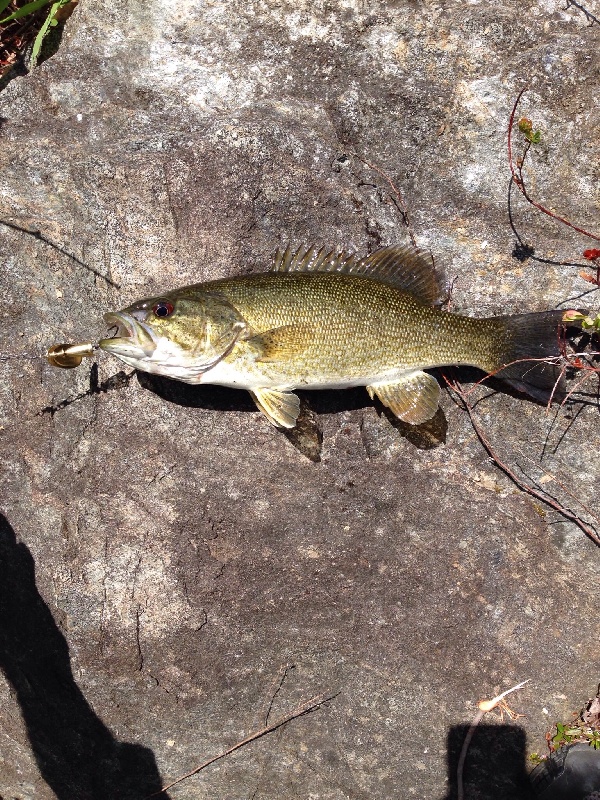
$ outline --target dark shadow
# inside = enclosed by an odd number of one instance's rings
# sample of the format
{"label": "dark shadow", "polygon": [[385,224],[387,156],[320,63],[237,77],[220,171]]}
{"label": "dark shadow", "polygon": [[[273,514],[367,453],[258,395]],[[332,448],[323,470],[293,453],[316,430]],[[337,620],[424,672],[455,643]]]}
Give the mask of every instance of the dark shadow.
{"label": "dark shadow", "polygon": [[[301,401],[301,415],[296,429],[278,432],[289,440],[294,447],[313,462],[320,462],[322,442],[322,434],[318,416],[366,408],[374,405],[378,412],[385,415],[392,427],[418,449],[432,449],[446,442],[447,428],[447,419],[440,408],[432,419],[422,425],[414,426],[399,420],[376,400],[372,402],[363,386],[351,389],[312,391],[298,391]],[[136,372],[140,386],[152,392],[164,400],[185,407],[228,412],[232,411],[257,413],[257,409],[248,392],[210,384],[202,385],[191,385],[172,379],[143,372]],[[499,379],[487,377],[483,386],[493,393],[500,392],[528,402],[545,405]],[[482,380],[486,375],[479,369],[467,367],[453,367],[450,372],[462,383],[473,384]],[[590,394],[590,400],[581,390],[570,400],[580,405],[597,405],[596,393]],[[433,370],[434,374],[443,388],[445,382],[439,370]],[[471,401],[474,408],[485,398]]]}
{"label": "dark shadow", "polygon": [[168,794],[160,793],[161,781],[152,751],[139,745],[118,741],[96,715],[75,683],[71,670],[68,645],[36,587],[33,557],[25,545],[17,542],[15,534],[5,517],[0,514],[0,667],[16,693],[33,752],[42,776],[59,800],[141,800],[155,791],[162,800],[168,800]]}
{"label": "dark shadow", "polygon": [[[526,751],[526,733],[519,725],[485,725],[479,724],[476,729],[468,750],[463,771],[463,781],[464,797],[470,800],[535,800],[525,767]],[[469,729],[469,725],[453,726],[449,731],[447,742],[448,792],[442,800],[457,800],[458,795],[457,778],[457,769],[461,750]]]}
{"label": "dark shadow", "polygon": [[42,409],[38,412],[38,416],[42,416],[48,414],[52,417],[59,411],[83,399],[94,395],[101,394],[127,387],[136,373],[133,371],[127,373],[120,371],[101,382],[98,380],[98,366],[95,362],[90,366],[89,387],[86,391],[69,398],[64,399],[53,405],[47,406]]}
{"label": "dark shadow", "polygon": [[[208,410],[257,412],[257,408],[247,391],[209,384],[201,385],[191,385],[173,379],[138,371],[137,376],[140,385],[165,400],[184,407],[203,408]],[[371,406],[372,402],[363,387],[351,389],[312,391],[299,391],[298,394],[316,415],[360,409]]]}
{"label": "dark shadow", "polygon": [[[323,391],[298,392],[302,409],[295,429],[279,431],[297,450],[310,460],[317,463],[321,460],[322,432],[319,423],[319,415],[364,408],[372,404],[367,392],[361,386],[354,389]],[[179,381],[138,371],[137,376],[140,385],[165,400],[184,407],[201,408],[209,410],[250,412],[257,413],[257,408],[247,391],[234,389],[210,384],[194,386]]]}
{"label": "dark shadow", "polygon": [[[320,415],[366,408],[374,405],[363,386],[344,390],[298,391],[301,403],[301,411],[296,428],[289,430],[280,430],[281,434],[301,453],[315,463],[320,462],[323,436],[319,423]],[[248,392],[214,385],[195,386],[143,372],[137,372],[139,384],[167,401],[187,407],[226,411],[258,412]],[[423,425],[415,426],[403,423],[377,401],[374,402],[379,414],[383,413],[398,433],[420,449],[431,449],[446,441],[447,423],[440,409],[433,419]]]}

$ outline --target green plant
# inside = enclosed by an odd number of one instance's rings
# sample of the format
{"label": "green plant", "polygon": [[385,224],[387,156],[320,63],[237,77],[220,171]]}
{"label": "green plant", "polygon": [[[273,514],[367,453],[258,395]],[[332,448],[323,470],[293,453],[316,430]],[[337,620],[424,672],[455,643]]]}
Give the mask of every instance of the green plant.
{"label": "green plant", "polygon": [[519,131],[524,134],[526,140],[532,144],[539,144],[541,140],[541,132],[538,130],[534,132],[532,121],[526,117],[519,119],[518,126]]}
{"label": "green plant", "polygon": [[[0,20],[0,25],[28,16],[50,5],[50,7],[46,16],[34,39],[29,66],[34,67],[37,62],[44,39],[50,29],[56,27],[63,19],[67,17],[76,4],[78,0],[32,0],[4,18]],[[6,10],[12,0],[0,0],[0,13]]]}
{"label": "green plant", "polygon": [[548,735],[548,741],[551,752],[564,745],[579,743],[584,743],[588,744],[597,750],[600,750],[600,730],[577,721],[573,724],[568,724],[556,723],[556,733],[554,736]]}
{"label": "green plant", "polygon": [[563,316],[563,321],[567,323],[580,322],[582,330],[591,333],[600,333],[600,314],[595,316],[584,314],[576,310],[567,310]]}

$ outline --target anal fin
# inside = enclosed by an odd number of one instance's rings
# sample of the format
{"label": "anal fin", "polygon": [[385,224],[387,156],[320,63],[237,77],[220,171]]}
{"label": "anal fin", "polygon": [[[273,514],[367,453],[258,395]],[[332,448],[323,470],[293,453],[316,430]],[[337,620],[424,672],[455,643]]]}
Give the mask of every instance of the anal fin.
{"label": "anal fin", "polygon": [[440,389],[436,380],[430,375],[421,371],[417,371],[408,374],[404,377],[392,383],[375,383],[366,387],[372,399],[376,395],[383,404],[387,407],[400,419],[412,425],[418,425],[432,418],[438,409]]}
{"label": "anal fin", "polygon": [[300,412],[300,402],[298,397],[294,393],[271,389],[262,388],[258,388],[250,391],[251,396],[259,409],[274,426],[291,429],[295,427],[298,416]]}

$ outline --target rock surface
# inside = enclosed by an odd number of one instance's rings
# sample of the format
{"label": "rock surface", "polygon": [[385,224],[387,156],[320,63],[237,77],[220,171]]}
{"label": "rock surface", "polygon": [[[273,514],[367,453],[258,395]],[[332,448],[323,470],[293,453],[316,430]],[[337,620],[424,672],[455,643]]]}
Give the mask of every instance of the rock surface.
{"label": "rock surface", "polygon": [[[71,372],[55,370],[39,360],[1,361],[0,666],[0,796],[7,798],[135,798],[139,800],[317,694],[336,695],[323,706],[236,752],[169,791],[170,798],[434,799],[455,796],[455,759],[479,699],[531,678],[510,705],[526,715],[506,727],[491,723],[473,742],[465,776],[470,798],[526,798],[525,750],[543,752],[545,732],[583,705],[597,685],[598,549],[579,529],[519,490],[490,462],[463,411],[446,395],[433,435],[420,440],[379,413],[362,390],[306,396],[323,434],[321,461],[315,464],[259,416],[244,393],[188,387],[131,375],[107,356]],[[120,5],[83,0],[67,25],[59,53],[1,94],[1,354],[44,351],[51,343],[95,340],[103,333],[102,314],[162,288],[264,268],[280,243],[340,243],[363,252],[408,239],[398,197],[383,172],[403,196],[418,245],[431,248],[454,281],[453,308],[478,315],[551,308],[591,288],[578,277],[582,251],[591,241],[539,214],[513,191],[512,216],[518,235],[543,261],[525,255],[509,225],[506,132],[512,104],[523,85],[531,85],[519,108],[543,134],[527,158],[525,174],[535,197],[585,228],[599,227],[598,9],[548,0],[520,2],[232,2],[133,0]],[[599,478],[600,422],[591,381],[588,398],[552,413],[521,398],[477,389],[477,414],[504,460],[538,481],[557,474],[555,495],[590,520],[576,498],[593,506]]]}

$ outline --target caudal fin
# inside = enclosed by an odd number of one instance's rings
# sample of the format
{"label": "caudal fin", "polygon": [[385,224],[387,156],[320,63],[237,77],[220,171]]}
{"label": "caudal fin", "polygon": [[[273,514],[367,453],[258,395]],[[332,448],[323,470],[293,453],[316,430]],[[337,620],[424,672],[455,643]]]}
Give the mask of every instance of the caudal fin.
{"label": "caudal fin", "polygon": [[496,319],[503,328],[503,343],[499,357],[499,368],[493,375],[541,402],[548,403],[551,399],[560,401],[565,397],[564,372],[560,364],[561,346],[561,336],[564,330],[563,321],[564,311],[551,311],[501,317]]}

